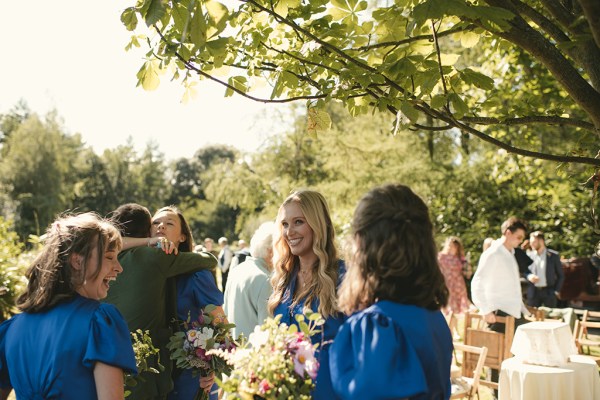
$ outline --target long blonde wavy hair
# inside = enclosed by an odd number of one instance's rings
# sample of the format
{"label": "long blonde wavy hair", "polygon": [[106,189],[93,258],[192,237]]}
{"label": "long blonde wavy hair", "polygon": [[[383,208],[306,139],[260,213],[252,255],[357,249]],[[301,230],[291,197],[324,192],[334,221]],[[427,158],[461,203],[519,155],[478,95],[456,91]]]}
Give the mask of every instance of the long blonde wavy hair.
{"label": "long blonde wavy hair", "polygon": [[303,189],[294,192],[287,197],[279,209],[274,237],[274,253],[273,262],[274,270],[271,280],[273,292],[268,301],[269,314],[273,315],[275,309],[283,300],[295,266],[299,264],[299,258],[291,253],[290,249],[283,236],[283,228],[281,220],[283,207],[293,202],[298,204],[309,226],[313,232],[312,250],[318,258],[318,266],[312,270],[311,284],[294,296],[292,306],[298,304],[303,298],[308,308],[314,299],[318,297],[319,303],[318,312],[326,318],[338,312],[336,296],[336,289],[339,272],[337,253],[335,242],[335,234],[327,203],[323,195],[316,191]]}

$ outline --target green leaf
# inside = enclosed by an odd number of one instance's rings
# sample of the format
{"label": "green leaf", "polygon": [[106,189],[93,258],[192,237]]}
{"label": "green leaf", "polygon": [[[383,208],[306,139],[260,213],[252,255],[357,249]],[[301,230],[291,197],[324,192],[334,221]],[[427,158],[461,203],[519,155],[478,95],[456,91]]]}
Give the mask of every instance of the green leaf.
{"label": "green leaf", "polygon": [[203,15],[201,7],[198,5],[192,18],[190,28],[190,37],[192,41],[196,46],[201,47],[206,43],[207,34],[206,32],[207,28],[207,24],[204,15]]}
{"label": "green leaf", "polygon": [[278,14],[284,18],[286,18],[289,12],[289,9],[292,9],[297,7],[300,6],[301,2],[300,0],[279,0],[275,6],[274,11]]}
{"label": "green leaf", "polygon": [[227,7],[221,3],[213,0],[208,0],[205,4],[211,24],[218,27],[224,25],[224,23],[228,17],[229,13]]}
{"label": "green leaf", "polygon": [[462,99],[462,98],[455,93],[450,93],[448,97],[450,102],[453,107],[455,116],[457,118],[461,118],[468,113],[469,109],[467,105]]}
{"label": "green leaf", "polygon": [[464,82],[470,84],[474,85],[479,88],[485,90],[492,90],[494,87],[494,80],[491,78],[481,73],[472,70],[467,68],[462,71],[459,71],[460,75]]}
{"label": "green leaf", "polygon": [[[230,77],[228,80],[228,84],[234,88],[245,93],[246,92],[248,91],[247,82],[247,78],[243,76],[233,76],[235,77]],[[227,88],[225,97],[226,96],[227,97],[232,96],[235,91],[231,88]]]}
{"label": "green leaf", "polygon": [[460,36],[461,46],[465,48],[471,48],[475,46],[479,41],[481,36],[473,32],[463,32]]}
{"label": "green leaf", "polygon": [[431,103],[431,107],[434,108],[441,108],[446,105],[446,103],[447,101],[445,96],[443,95],[436,95],[432,97]]}
{"label": "green leaf", "polygon": [[207,304],[203,309],[203,313],[209,314],[216,310],[217,306],[213,304]]}
{"label": "green leaf", "polygon": [[401,105],[400,109],[403,114],[413,123],[417,123],[419,116],[419,112],[414,108],[410,102],[403,102]]}
{"label": "green leaf", "polygon": [[345,10],[349,12],[351,9],[351,7],[346,0],[332,0],[331,3],[332,6],[337,8],[340,9]]}
{"label": "green leaf", "polygon": [[149,0],[148,7],[145,13],[141,15],[143,16],[147,26],[152,26],[161,19],[162,19],[166,12],[166,0]]}
{"label": "green leaf", "polygon": [[159,62],[156,60],[151,60],[144,63],[140,69],[137,74],[138,81],[137,86],[142,86],[144,90],[150,91],[154,90],[158,87],[160,83],[159,74],[160,69],[159,66]]}
{"label": "green leaf", "polygon": [[430,19],[440,19],[444,16],[445,8],[446,10],[445,4],[446,0],[428,0],[415,6],[413,10],[413,16],[417,23],[421,24]]}
{"label": "green leaf", "polygon": [[318,131],[324,131],[328,130],[331,126],[331,118],[327,112],[321,109],[313,108],[309,108],[307,115],[308,117],[307,128],[309,135],[317,136],[316,135]]}
{"label": "green leaf", "polygon": [[138,20],[135,8],[134,7],[130,7],[125,9],[121,15],[120,19],[123,24],[125,25],[126,29],[130,31],[134,31],[135,30],[137,26]]}

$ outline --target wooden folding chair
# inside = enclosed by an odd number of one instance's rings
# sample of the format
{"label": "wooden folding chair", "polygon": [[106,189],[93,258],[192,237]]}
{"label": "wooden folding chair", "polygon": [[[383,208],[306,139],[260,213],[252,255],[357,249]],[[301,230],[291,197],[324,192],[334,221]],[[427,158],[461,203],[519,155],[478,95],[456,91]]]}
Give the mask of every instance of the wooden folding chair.
{"label": "wooden folding chair", "polygon": [[[488,351],[485,360],[484,366],[494,369],[499,371],[503,360],[511,357],[510,348],[511,348],[514,335],[514,317],[509,316],[505,317],[496,316],[497,322],[505,324],[505,334],[482,328],[484,324],[483,316],[466,312],[465,315],[464,344],[477,347],[487,347]],[[491,377],[488,379],[481,379],[479,384],[497,389],[499,383],[491,381]],[[474,369],[475,365],[470,360],[466,360],[465,363],[469,369]]]}
{"label": "wooden folding chair", "polygon": [[[453,361],[457,366],[459,362],[456,351],[462,352],[461,363],[461,376],[453,379],[452,391],[450,399],[458,399],[463,398],[472,399],[475,394],[479,400],[479,385],[482,372],[488,349],[485,347],[477,347],[454,342],[455,357]],[[472,364],[476,365],[474,369],[468,369]]]}
{"label": "wooden folding chair", "polygon": [[[579,354],[583,354],[593,358],[600,367],[600,337],[595,338],[589,335],[588,328],[596,329],[600,329],[600,322],[592,322],[588,320],[575,321],[574,335],[575,343]],[[591,349],[595,349],[596,355],[591,354]]]}

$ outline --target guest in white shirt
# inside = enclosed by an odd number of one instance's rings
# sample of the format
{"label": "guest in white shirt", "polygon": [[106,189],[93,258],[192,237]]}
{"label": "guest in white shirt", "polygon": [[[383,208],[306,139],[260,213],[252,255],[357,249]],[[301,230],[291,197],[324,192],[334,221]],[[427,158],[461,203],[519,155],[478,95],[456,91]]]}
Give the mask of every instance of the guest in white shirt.
{"label": "guest in white shirt", "polygon": [[235,338],[241,333],[247,338],[257,325],[261,325],[268,316],[267,302],[272,290],[270,282],[270,276],[272,268],[272,236],[274,229],[274,222],[265,222],[255,232],[250,242],[250,256],[246,257],[245,261],[230,270],[229,277],[224,296],[224,309],[229,321],[237,325],[232,331]]}
{"label": "guest in white shirt", "polygon": [[502,224],[502,237],[497,240],[482,254],[476,271],[471,284],[471,292],[473,302],[493,331],[504,332],[504,324],[496,323],[496,316],[512,315],[515,319],[515,327],[525,322],[521,314],[530,315],[522,300],[522,295],[518,265],[514,256],[514,250],[524,240],[526,233],[526,226],[524,222],[512,216]]}
{"label": "guest in white shirt", "polygon": [[[492,331],[505,333],[505,324],[496,321],[496,316],[513,316],[515,320],[515,328],[528,321],[521,316],[530,314],[523,302],[519,269],[513,250],[522,243],[525,237],[527,228],[524,222],[512,216],[501,225],[502,237],[493,242],[491,246],[481,255],[477,269],[472,280],[471,287],[472,301],[479,310]],[[491,378],[493,382],[498,382],[499,370],[492,369]]]}

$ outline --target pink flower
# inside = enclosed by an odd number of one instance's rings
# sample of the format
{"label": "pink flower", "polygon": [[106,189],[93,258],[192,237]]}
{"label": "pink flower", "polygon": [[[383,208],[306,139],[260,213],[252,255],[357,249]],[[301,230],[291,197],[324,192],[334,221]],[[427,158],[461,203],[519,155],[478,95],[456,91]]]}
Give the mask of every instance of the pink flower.
{"label": "pink flower", "polygon": [[263,379],[259,384],[259,392],[262,394],[264,394],[273,387],[269,382],[267,379]]}
{"label": "pink flower", "polygon": [[202,348],[198,348],[195,353],[198,358],[202,360],[209,361],[211,360],[212,356],[206,354],[206,350]]}
{"label": "pink flower", "polygon": [[299,376],[304,377],[305,373],[309,375],[312,379],[315,379],[318,369],[318,363],[314,356],[314,349],[312,345],[309,341],[301,341],[293,344],[295,348],[294,361],[294,370]]}

